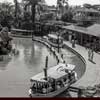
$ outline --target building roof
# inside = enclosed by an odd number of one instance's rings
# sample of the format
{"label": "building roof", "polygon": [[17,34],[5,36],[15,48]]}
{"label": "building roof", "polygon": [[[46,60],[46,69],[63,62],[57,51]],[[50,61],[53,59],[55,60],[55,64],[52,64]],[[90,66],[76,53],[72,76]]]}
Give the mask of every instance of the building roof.
{"label": "building roof", "polygon": [[[54,34],[49,34],[48,37],[51,38],[56,39],[57,41],[58,37],[58,36]],[[63,39],[60,37],[59,35],[59,39]]]}
{"label": "building roof", "polygon": [[51,20],[47,22],[50,23],[57,25],[70,25],[71,23],[60,21],[53,20],[51,21]]}
{"label": "building roof", "polygon": [[87,28],[82,27],[74,25],[67,26],[63,26],[64,29],[66,29],[78,32],[90,35],[98,37],[100,37],[100,24],[95,24]]}
{"label": "building roof", "polygon": [[75,10],[77,11],[85,12],[96,13],[100,13],[100,12],[94,9],[90,8],[91,9],[85,8],[81,8],[79,9],[79,8]]}
{"label": "building roof", "polygon": [[[70,70],[74,70],[76,66],[75,65],[67,64],[68,65],[64,64],[61,63],[56,66],[52,67],[47,70],[48,77],[50,77],[54,79],[59,79],[67,75],[68,73],[65,72],[64,69]],[[48,81],[44,80],[44,72],[42,72],[38,74],[31,78],[31,80],[34,80],[43,82],[47,82]]]}
{"label": "building roof", "polygon": [[74,25],[69,25],[71,26],[63,26],[62,28],[74,31],[78,32],[85,33],[88,31],[87,28],[82,27]]}
{"label": "building roof", "polygon": [[90,34],[95,36],[100,37],[100,24],[95,24],[87,28]]}

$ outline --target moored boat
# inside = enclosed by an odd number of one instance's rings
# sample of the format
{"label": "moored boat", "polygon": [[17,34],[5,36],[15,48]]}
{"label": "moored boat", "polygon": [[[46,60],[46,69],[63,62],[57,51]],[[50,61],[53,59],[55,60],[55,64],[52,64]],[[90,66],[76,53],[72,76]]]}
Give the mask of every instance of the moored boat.
{"label": "moored boat", "polygon": [[59,65],[49,68],[50,69],[44,68],[44,72],[42,72],[34,76],[30,79],[31,83],[31,88],[30,86],[29,94],[30,96],[35,98],[36,97],[54,97],[60,94],[68,89],[70,85],[72,85],[75,81],[76,83],[77,77],[77,73],[73,70],[75,69],[75,65],[67,64],[68,65],[61,63],[57,64]]}
{"label": "moored boat", "polygon": [[49,34],[48,37],[48,43],[52,46],[57,48],[59,48],[57,47],[62,48],[63,44],[63,40],[62,37],[58,36],[54,34]]}

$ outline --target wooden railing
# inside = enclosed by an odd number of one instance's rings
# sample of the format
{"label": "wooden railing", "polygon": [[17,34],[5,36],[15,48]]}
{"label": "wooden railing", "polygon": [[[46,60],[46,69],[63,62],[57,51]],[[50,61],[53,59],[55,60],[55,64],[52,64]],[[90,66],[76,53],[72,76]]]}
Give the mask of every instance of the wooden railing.
{"label": "wooden railing", "polygon": [[33,31],[34,30],[28,30],[16,29],[11,29],[11,34],[22,35],[32,35]]}

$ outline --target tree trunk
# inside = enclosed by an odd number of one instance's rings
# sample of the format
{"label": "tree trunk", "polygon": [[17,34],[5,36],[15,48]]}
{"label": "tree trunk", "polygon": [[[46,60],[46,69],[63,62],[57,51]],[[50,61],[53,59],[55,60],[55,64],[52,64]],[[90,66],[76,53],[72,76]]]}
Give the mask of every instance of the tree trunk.
{"label": "tree trunk", "polygon": [[17,9],[18,5],[18,4],[17,0],[14,0],[15,6],[15,19],[17,16],[18,7]]}
{"label": "tree trunk", "polygon": [[34,31],[35,25],[35,12],[36,14],[35,7],[37,5],[33,4],[31,9],[32,11],[32,19],[33,29]]}

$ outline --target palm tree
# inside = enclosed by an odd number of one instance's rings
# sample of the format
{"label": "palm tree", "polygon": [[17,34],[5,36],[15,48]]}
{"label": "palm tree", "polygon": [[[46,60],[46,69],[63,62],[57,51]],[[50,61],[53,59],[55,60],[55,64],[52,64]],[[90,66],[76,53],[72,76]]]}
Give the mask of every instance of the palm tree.
{"label": "palm tree", "polygon": [[[3,27],[4,26],[5,28],[5,26],[10,27],[11,21],[12,23],[14,9],[12,8],[14,8],[12,4],[8,2],[3,2],[5,3],[0,3],[0,25],[1,23]],[[8,24],[9,24],[9,25],[8,26]]]}
{"label": "palm tree", "polygon": [[14,0],[15,7],[14,18],[14,26],[18,28],[19,27],[19,23],[18,25],[19,21],[19,18],[21,14],[21,10],[18,0]]}
{"label": "palm tree", "polygon": [[69,8],[68,4],[68,0],[57,0],[57,8],[58,12],[56,13],[58,13],[62,16],[65,12],[66,11],[64,10]]}
{"label": "palm tree", "polygon": [[32,18],[33,27],[34,29],[35,18],[36,10],[36,6],[37,6],[40,1],[41,3],[41,0],[24,0],[22,1],[26,1],[25,10],[27,7],[27,6],[31,5]]}
{"label": "palm tree", "polygon": [[16,0],[14,0],[15,6],[15,17],[17,17],[18,7],[18,1]]}

